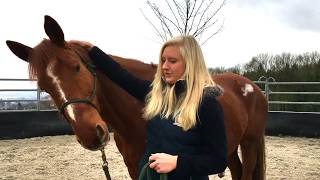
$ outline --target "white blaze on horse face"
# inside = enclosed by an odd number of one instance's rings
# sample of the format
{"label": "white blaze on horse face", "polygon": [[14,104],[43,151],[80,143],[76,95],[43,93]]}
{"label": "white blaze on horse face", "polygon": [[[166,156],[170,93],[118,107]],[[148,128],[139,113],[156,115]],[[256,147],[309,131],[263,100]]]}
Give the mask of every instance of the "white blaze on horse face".
{"label": "white blaze on horse face", "polygon": [[[54,65],[55,67],[56,63],[55,61],[51,62],[50,62],[46,70],[48,76],[52,78],[52,83],[54,84],[58,91],[61,98],[64,102],[67,102],[66,96],[61,87],[61,82],[57,76],[53,73]],[[76,121],[75,114],[73,108],[71,104],[69,104],[66,108],[67,111],[66,111],[71,119],[74,121]]]}
{"label": "white blaze on horse face", "polygon": [[242,92],[243,92],[243,96],[247,96],[247,94],[253,92],[254,90],[253,91],[253,86],[250,84],[245,84],[245,86],[241,88]]}

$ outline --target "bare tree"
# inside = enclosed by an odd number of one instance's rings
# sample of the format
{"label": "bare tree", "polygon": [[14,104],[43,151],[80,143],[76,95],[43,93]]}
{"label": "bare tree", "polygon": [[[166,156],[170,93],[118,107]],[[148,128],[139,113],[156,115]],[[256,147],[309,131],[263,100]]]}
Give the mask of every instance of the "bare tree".
{"label": "bare tree", "polygon": [[[219,24],[219,20],[217,16],[218,13],[225,4],[225,0],[171,0],[159,1],[163,4],[165,1],[165,9],[161,9],[159,5],[155,3],[150,0],[148,0],[147,3],[155,17],[159,21],[154,21],[141,10],[142,13],[145,18],[151,25],[155,31],[158,37],[160,37],[162,41],[164,41],[177,35],[192,35],[197,38],[200,43],[203,44],[207,42],[211,37],[220,32],[223,26],[223,22]],[[215,5],[218,1],[219,5]],[[216,29],[214,25],[218,26]],[[207,32],[206,36],[204,32]]]}

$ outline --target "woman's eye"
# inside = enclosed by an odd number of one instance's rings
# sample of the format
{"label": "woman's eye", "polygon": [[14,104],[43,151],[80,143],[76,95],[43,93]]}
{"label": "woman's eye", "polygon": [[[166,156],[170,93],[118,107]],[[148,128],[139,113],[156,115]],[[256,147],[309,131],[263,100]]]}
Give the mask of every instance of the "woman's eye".
{"label": "woman's eye", "polygon": [[170,61],[168,62],[172,63],[176,63],[177,60],[173,58],[168,60]]}

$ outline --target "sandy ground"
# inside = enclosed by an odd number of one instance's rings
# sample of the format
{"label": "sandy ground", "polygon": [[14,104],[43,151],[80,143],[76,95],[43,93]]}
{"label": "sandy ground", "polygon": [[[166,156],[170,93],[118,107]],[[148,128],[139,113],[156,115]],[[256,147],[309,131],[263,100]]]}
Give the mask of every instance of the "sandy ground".
{"label": "sandy ground", "polygon": [[[92,152],[84,149],[75,141],[75,136],[54,136],[15,140],[0,140],[0,180],[23,179],[23,180],[34,179],[60,179],[105,179],[103,171],[101,167],[102,163],[100,151]],[[320,139],[284,137],[266,137],[267,169],[267,180],[313,180],[320,179]],[[130,179],[126,168],[123,162],[122,157],[116,148],[114,141],[112,139],[106,150],[107,159],[109,163],[110,174],[113,180],[125,180]],[[227,180],[231,179],[228,169],[226,175],[222,180]],[[210,180],[221,179],[216,176],[210,176]]]}

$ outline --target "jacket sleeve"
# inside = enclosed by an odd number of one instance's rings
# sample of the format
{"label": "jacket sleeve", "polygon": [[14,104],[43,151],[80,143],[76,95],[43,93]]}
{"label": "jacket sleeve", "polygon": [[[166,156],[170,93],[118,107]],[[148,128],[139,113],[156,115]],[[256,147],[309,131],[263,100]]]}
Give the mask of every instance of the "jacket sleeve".
{"label": "jacket sleeve", "polygon": [[150,89],[151,82],[149,81],[140,79],[129,72],[126,69],[122,68],[120,64],[113,60],[109,55],[105,54],[102,50],[97,47],[93,47],[89,52],[89,56],[93,61],[97,68],[99,70],[103,73],[110,79],[119,86],[128,92],[128,93],[141,101],[144,101],[146,96]]}
{"label": "jacket sleeve", "polygon": [[222,108],[220,104],[216,99],[216,98],[211,96],[204,98],[201,104],[199,112],[200,125],[201,135],[203,139],[204,147],[202,154],[194,155],[178,155],[176,174],[186,175],[187,172],[189,176],[198,175],[203,175],[216,174],[224,171],[227,165],[227,144],[223,112]]}

